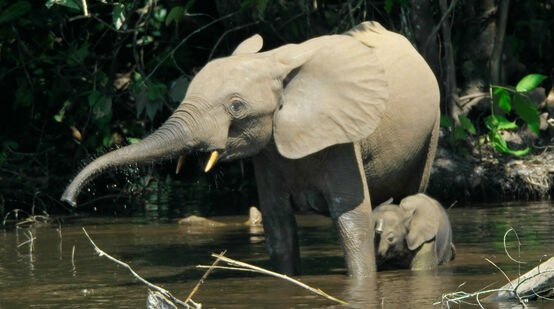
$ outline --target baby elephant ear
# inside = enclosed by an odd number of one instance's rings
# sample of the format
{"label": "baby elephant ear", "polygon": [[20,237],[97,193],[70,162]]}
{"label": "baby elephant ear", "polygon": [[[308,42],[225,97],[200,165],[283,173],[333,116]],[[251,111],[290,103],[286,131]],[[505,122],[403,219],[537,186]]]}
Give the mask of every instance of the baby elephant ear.
{"label": "baby elephant ear", "polygon": [[263,41],[262,37],[258,34],[256,34],[240,43],[238,47],[236,48],[232,54],[233,55],[248,54],[252,54],[257,52],[261,49],[263,45]]}
{"label": "baby elephant ear", "polygon": [[408,232],[406,239],[409,250],[414,250],[421,246],[425,242],[432,240],[437,235],[438,231],[441,212],[436,208],[433,200],[423,194],[417,194],[405,198],[400,202],[400,206],[406,213],[406,221]]}
{"label": "baby elephant ear", "polygon": [[314,153],[332,145],[355,142],[367,137],[376,129],[383,117],[388,99],[388,85],[384,70],[373,49],[363,44],[356,39],[345,35],[333,35],[316,38],[297,45],[286,46],[277,50],[275,54],[276,61],[282,67],[280,75],[283,80],[283,88],[279,110],[275,113],[274,124],[274,138],[280,154],[291,159],[297,159]]}

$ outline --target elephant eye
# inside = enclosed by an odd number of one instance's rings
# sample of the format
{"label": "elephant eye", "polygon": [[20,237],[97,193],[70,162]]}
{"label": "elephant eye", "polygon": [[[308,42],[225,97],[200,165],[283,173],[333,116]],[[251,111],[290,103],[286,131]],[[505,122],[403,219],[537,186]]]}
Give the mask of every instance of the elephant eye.
{"label": "elephant eye", "polygon": [[389,243],[393,243],[394,239],[394,235],[390,234],[386,237],[388,238],[386,238]]}
{"label": "elephant eye", "polygon": [[244,103],[238,100],[234,100],[231,102],[230,109],[231,111],[235,113],[237,113],[241,111],[243,109]]}

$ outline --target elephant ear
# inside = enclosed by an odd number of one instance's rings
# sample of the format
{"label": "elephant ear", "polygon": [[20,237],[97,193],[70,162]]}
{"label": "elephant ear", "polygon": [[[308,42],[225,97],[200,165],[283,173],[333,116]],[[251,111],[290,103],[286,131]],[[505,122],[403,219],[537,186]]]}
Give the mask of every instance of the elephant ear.
{"label": "elephant ear", "polygon": [[284,81],[281,104],[274,117],[274,138],[279,152],[285,157],[292,159],[300,158],[336,144],[356,142],[370,135],[377,127],[383,117],[388,99],[388,85],[383,67],[372,48],[349,36],[341,35],[331,35],[316,38],[297,45],[290,45],[276,50],[275,59],[282,67],[281,77]]}
{"label": "elephant ear", "polygon": [[414,250],[421,246],[422,244],[435,238],[439,229],[439,221],[434,206],[433,201],[422,194],[418,194],[404,198],[400,203],[400,207],[406,212],[406,223],[408,231],[406,238],[407,245],[410,250]]}
{"label": "elephant ear", "polygon": [[237,47],[233,52],[232,55],[251,54],[255,53],[261,50],[261,49],[263,45],[263,38],[258,34],[256,34],[240,43]]}

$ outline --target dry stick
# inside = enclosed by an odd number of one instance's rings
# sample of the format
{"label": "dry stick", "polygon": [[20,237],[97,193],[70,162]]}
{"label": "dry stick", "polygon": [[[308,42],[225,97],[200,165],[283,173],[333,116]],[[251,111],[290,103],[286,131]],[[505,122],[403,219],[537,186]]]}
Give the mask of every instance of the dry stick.
{"label": "dry stick", "polygon": [[75,261],[75,252],[76,246],[74,245],[73,244],[72,251],[71,259],[73,270],[74,271],[76,270]]}
{"label": "dry stick", "polygon": [[[492,264],[495,267],[501,272],[508,281],[508,283],[512,289],[517,289],[513,287],[512,282],[502,269],[489,259],[487,258],[485,258],[485,260]],[[519,294],[514,292],[514,294],[524,309],[528,308],[522,299],[519,295]],[[478,295],[476,298],[477,302],[478,300]],[[505,250],[507,254],[506,246],[505,249]],[[510,231],[510,230],[511,229],[507,230]],[[505,235],[506,236],[507,232]],[[518,279],[519,281],[519,276]]]}
{"label": "dry stick", "polygon": [[189,307],[186,303],[174,297],[169,291],[162,288],[151,283],[144,279],[135,272],[128,264],[121,261],[111,256],[99,248],[90,237],[84,227],[82,229],[86,237],[92,244],[96,252],[100,257],[104,256],[108,259],[126,268],[130,271],[133,276],[146,285],[150,288],[156,290],[174,302],[184,306]]}
{"label": "dry stick", "polygon": [[510,227],[510,229],[508,229],[504,235],[503,241],[504,245],[504,248],[505,252],[509,259],[518,264],[526,264],[526,262],[519,261],[514,259],[508,252],[507,249],[506,240],[507,234],[511,231],[513,231],[517,239],[518,243],[518,252],[521,245],[517,232],[512,228],[514,227]]}
{"label": "dry stick", "polygon": [[[188,296],[185,301],[185,303],[188,302],[197,291],[200,285],[203,284],[203,283],[208,276],[215,268],[221,259],[221,258],[218,257],[210,267],[201,278],[194,287]],[[222,256],[228,251],[226,250],[224,250],[218,255]]]}
{"label": "dry stick", "polygon": [[[348,305],[348,303],[346,302],[331,296],[322,291],[323,290],[313,288],[303,283],[288,276],[274,272],[252,265],[242,262],[231,259],[223,256],[222,255],[212,254],[212,256],[218,258],[227,263],[231,265],[249,269],[256,272],[272,276],[286,280],[304,288],[314,293],[324,297],[328,299],[339,303],[343,305]],[[200,265],[196,267],[205,268],[206,266]]]}

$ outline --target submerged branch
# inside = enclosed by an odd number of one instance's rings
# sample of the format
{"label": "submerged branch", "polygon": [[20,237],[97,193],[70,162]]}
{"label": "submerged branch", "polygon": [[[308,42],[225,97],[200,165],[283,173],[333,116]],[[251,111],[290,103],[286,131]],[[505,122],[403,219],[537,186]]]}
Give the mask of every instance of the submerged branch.
{"label": "submerged branch", "polygon": [[99,248],[94,242],[88,234],[84,227],[82,229],[86,237],[90,242],[93,246],[97,254],[101,257],[103,256],[112,261],[128,269],[132,275],[144,284],[150,288],[159,292],[165,297],[169,299],[173,302],[184,306],[187,308],[191,307],[187,303],[180,300],[175,297],[167,290],[151,283],[143,278],[134,271],[128,264],[117,259],[108,254]]}
{"label": "submerged branch", "polygon": [[[288,276],[271,271],[249,264],[228,258],[222,255],[212,254],[212,256],[217,258],[230,265],[238,267],[238,268],[233,267],[228,269],[244,271],[251,271],[275,277],[283,279],[302,287],[314,293],[341,304],[344,305],[348,305],[348,303],[342,300],[336,298],[327,294],[320,289],[316,289],[309,286],[303,283]],[[196,266],[200,268],[205,268],[206,266],[202,265]]]}

